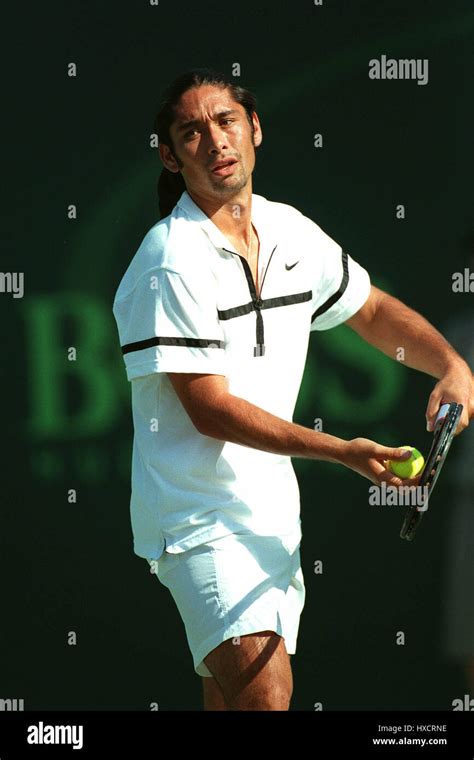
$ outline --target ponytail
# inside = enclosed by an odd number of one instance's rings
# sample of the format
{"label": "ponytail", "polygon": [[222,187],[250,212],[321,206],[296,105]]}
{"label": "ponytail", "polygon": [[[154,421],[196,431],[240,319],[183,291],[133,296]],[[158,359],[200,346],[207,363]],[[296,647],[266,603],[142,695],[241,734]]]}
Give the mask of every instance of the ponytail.
{"label": "ponytail", "polygon": [[160,220],[170,214],[181,196],[186,187],[184,180],[182,176],[181,172],[173,173],[163,166],[157,185],[157,190],[159,201]]}

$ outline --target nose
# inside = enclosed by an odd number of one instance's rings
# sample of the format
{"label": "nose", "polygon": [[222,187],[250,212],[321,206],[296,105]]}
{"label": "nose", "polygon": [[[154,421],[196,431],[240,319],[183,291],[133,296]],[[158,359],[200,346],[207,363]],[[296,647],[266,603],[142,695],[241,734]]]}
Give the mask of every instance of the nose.
{"label": "nose", "polygon": [[209,144],[208,152],[211,154],[218,152],[219,153],[227,146],[227,142],[225,134],[218,125],[210,123],[208,127],[208,135],[207,139]]}

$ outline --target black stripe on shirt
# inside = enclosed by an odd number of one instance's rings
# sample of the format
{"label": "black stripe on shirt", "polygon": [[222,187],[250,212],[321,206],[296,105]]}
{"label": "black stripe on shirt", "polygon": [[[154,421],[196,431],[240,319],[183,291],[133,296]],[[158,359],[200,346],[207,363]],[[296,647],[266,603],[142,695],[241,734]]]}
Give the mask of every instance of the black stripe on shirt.
{"label": "black stripe on shirt", "polygon": [[224,310],[218,310],[218,316],[220,320],[226,320],[231,319],[235,317],[242,316],[252,312],[255,308],[254,302],[250,302],[240,306],[234,307]]}
{"label": "black stripe on shirt", "polygon": [[262,304],[262,308],[272,308],[281,306],[285,306],[294,304],[306,302],[312,298],[312,290],[305,292],[272,298],[264,299]]}
{"label": "black stripe on shirt", "polygon": [[127,344],[122,347],[122,354],[125,354],[159,345],[176,346],[190,347],[207,348],[224,348],[224,341],[193,338],[171,337],[154,337],[149,339]]}
{"label": "black stripe on shirt", "polygon": [[306,292],[271,298],[265,299],[258,299],[243,305],[223,310],[218,310],[219,319],[226,320],[245,315],[255,310],[257,312],[264,309],[272,308],[306,302],[312,298],[312,290]]}
{"label": "black stripe on shirt", "polygon": [[342,256],[343,276],[338,290],[323,303],[313,314],[311,319],[311,323],[319,316],[327,311],[341,298],[347,287],[349,279],[348,260],[348,255],[342,250]]}

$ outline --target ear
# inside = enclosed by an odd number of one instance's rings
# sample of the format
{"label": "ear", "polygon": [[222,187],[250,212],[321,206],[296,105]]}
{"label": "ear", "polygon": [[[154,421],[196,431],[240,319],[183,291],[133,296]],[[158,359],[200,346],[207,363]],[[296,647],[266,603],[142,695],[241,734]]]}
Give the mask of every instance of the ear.
{"label": "ear", "polygon": [[165,144],[160,144],[158,147],[161,159],[166,168],[170,170],[171,172],[176,173],[180,171],[180,168],[177,163],[169,147]]}
{"label": "ear", "polygon": [[254,142],[255,148],[262,144],[263,139],[263,135],[261,127],[257,113],[253,111],[252,116],[254,131]]}

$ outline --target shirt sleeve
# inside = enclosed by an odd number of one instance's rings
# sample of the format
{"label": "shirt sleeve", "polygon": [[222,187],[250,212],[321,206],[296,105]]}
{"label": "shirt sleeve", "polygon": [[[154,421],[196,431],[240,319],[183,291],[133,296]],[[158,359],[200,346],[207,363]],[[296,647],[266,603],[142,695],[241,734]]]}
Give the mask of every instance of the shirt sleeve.
{"label": "shirt sleeve", "polygon": [[120,343],[129,380],[152,373],[167,372],[226,374],[225,361],[224,334],[219,322],[215,296],[215,282],[204,282],[197,276],[186,276],[158,266],[142,275],[131,291],[123,295],[117,294],[113,309],[119,332]]}
{"label": "shirt sleeve", "polygon": [[313,259],[313,274],[311,331],[331,329],[344,322],[356,313],[364,304],[370,295],[371,285],[370,277],[366,269],[357,262],[320,228],[311,220],[307,219],[310,224],[312,234],[311,241],[311,255]]}

